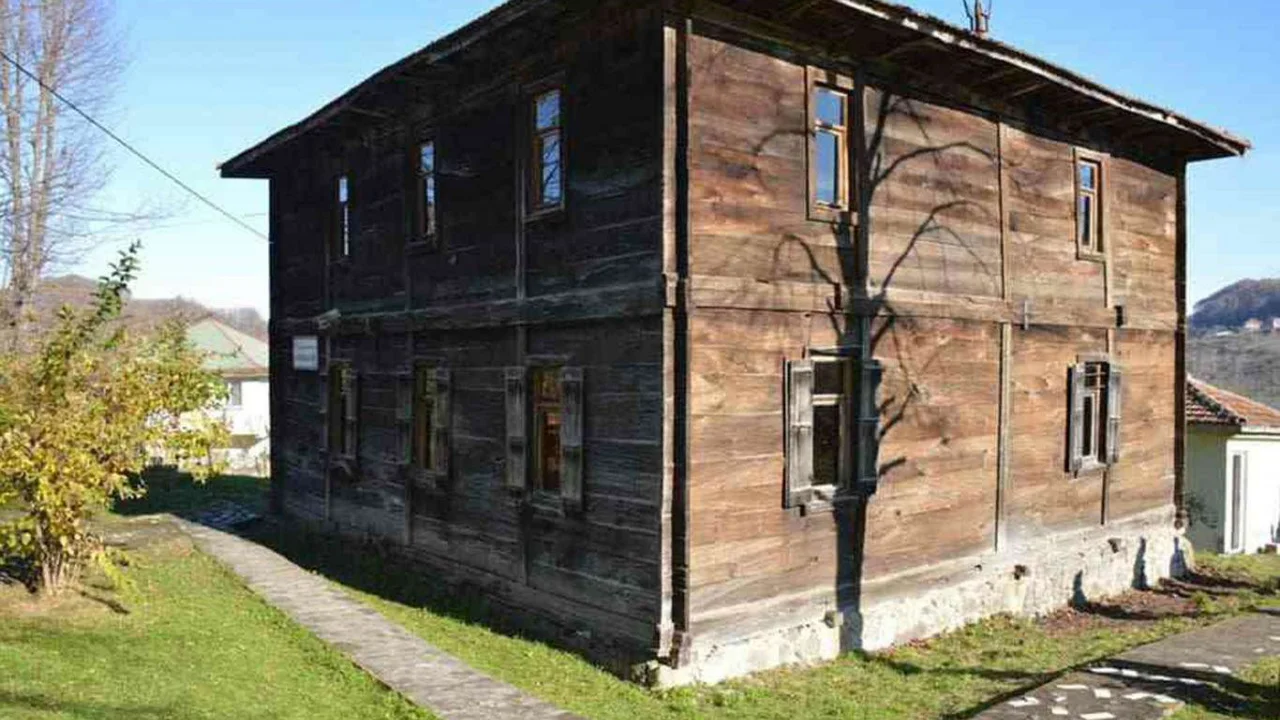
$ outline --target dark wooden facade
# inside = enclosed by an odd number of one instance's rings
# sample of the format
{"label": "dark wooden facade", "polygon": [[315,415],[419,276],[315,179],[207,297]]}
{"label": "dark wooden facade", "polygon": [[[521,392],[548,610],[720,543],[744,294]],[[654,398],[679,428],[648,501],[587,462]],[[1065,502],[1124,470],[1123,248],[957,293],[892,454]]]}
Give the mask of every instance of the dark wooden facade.
{"label": "dark wooden facade", "polygon": [[[565,2],[515,1],[377,75],[311,117],[223,165],[225,176],[271,178],[273,490],[277,508],[350,534],[391,541],[447,582],[469,585],[564,641],[624,666],[654,660],[678,667],[698,647],[730,642],[818,607],[847,611],[915,571],[1001,551],[1059,532],[1103,524],[1171,504],[1180,468],[1186,162],[1245,152],[1247,143],[1115,94],[1014,50],[880,2]],[[824,503],[788,496],[788,364],[831,350],[882,370],[878,385],[858,384],[859,399],[875,407],[874,440],[848,438],[852,462],[874,461]],[[581,379],[581,491],[571,502],[514,481],[529,453],[523,434],[513,443],[513,379],[539,366],[572,367]],[[1121,460],[1083,473],[1064,467],[1070,366],[1095,355],[1124,368]],[[833,216],[814,212],[811,194],[811,94],[816,81],[848,92],[849,207]],[[546,86],[563,90],[566,195],[563,209],[537,215],[528,207],[529,99]],[[447,377],[447,462],[429,478],[409,471],[405,385],[420,363]],[[336,471],[326,433],[330,368],[340,364],[358,374],[355,464]],[[1076,244],[1076,160],[1083,152],[1102,167],[1103,251],[1082,259]],[[413,242],[411,156],[425,138],[436,143],[439,232],[431,244]],[[351,177],[350,257],[334,258],[333,177]],[[320,371],[294,370],[292,342],[306,334],[320,337]]]}

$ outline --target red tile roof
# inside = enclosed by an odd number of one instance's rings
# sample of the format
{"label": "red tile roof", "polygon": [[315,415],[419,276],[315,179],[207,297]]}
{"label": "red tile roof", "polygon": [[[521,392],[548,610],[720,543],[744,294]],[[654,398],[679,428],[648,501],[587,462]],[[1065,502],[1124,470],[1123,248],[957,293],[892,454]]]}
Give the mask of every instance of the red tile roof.
{"label": "red tile roof", "polygon": [[1188,378],[1187,397],[1187,421],[1191,423],[1202,423],[1247,426],[1280,427],[1280,411],[1246,397],[1217,387],[1193,378]]}

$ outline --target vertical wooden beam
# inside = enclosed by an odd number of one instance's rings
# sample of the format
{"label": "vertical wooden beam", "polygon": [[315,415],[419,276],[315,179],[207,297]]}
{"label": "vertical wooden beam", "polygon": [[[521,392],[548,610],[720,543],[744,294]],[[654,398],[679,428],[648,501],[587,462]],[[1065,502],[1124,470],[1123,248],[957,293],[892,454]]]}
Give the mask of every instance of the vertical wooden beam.
{"label": "vertical wooden beam", "polygon": [[1187,315],[1186,287],[1187,253],[1186,162],[1179,162],[1177,173],[1176,223],[1176,285],[1177,329],[1175,335],[1175,371],[1174,375],[1175,419],[1174,466],[1175,480],[1174,489],[1178,528],[1186,527],[1188,518],[1185,500],[1186,422],[1186,371]]}
{"label": "vertical wooden beam", "polygon": [[[284,423],[281,414],[281,405],[285,383],[284,372],[292,372],[292,357],[286,357],[290,348],[281,332],[278,319],[283,317],[283,307],[280,301],[280,282],[279,247],[280,215],[282,211],[280,200],[280,179],[274,178],[268,181],[269,208],[268,219],[269,310],[268,331],[269,365],[268,401],[269,409],[269,427],[284,428]],[[277,516],[283,513],[285,492],[284,481],[283,442],[270,442],[270,467],[269,511]]]}
{"label": "vertical wooden beam", "polygon": [[1009,279],[1010,274],[1009,267],[1009,228],[1010,224],[1005,201],[1007,182],[1003,151],[1005,140],[1006,126],[1002,120],[997,119],[997,159],[998,181],[998,210],[1000,218],[1001,295],[1006,302],[1011,298]]}
{"label": "vertical wooden beam", "polygon": [[[1103,470],[1100,513],[1100,524],[1105,526],[1109,523],[1110,511],[1110,494],[1113,471],[1110,466]],[[1113,327],[1106,330],[1106,353],[1110,362],[1116,362],[1118,354],[1116,331]]]}
{"label": "vertical wooden beam", "polygon": [[1010,489],[1010,425],[1012,382],[1012,350],[1013,330],[1012,323],[1000,323],[1000,347],[998,421],[997,474],[994,547],[996,552],[1004,551],[1008,546],[1008,521],[1007,506]]}
{"label": "vertical wooden beam", "polygon": [[[1012,324],[1005,322],[1000,324],[1000,352],[998,404],[997,471],[994,546],[996,552],[1004,551],[1008,546],[1008,522],[1007,505],[1010,488],[1010,430],[1012,367],[1012,349],[1013,329]],[[1009,279],[1009,219],[1005,199],[1007,184],[1003,150],[1005,144],[1006,127],[1002,120],[996,119],[997,137],[998,207],[1000,222],[1001,294],[1006,303],[1012,297]]]}
{"label": "vertical wooden beam", "polygon": [[[514,237],[515,267],[515,294],[518,301],[524,301],[527,292],[526,222],[528,183],[525,176],[528,170],[526,149],[530,140],[525,105],[526,99],[523,91],[518,85],[515,94],[514,135],[517,147],[514,169],[516,186],[515,199]],[[525,496],[516,499],[515,509],[519,539],[517,546],[519,561],[517,565],[518,582],[527,585],[529,580],[532,556],[529,550],[532,540],[532,513]],[[528,328],[522,317],[514,330],[513,365],[522,367],[527,363]]]}
{"label": "vertical wooden beam", "polygon": [[675,180],[676,192],[675,223],[676,266],[678,278],[674,324],[674,448],[672,528],[673,543],[672,561],[673,621],[676,629],[685,639],[680,642],[676,652],[687,651],[687,635],[690,625],[690,531],[691,516],[690,497],[691,483],[690,426],[690,331],[692,310],[689,300],[691,196],[689,163],[691,86],[689,51],[692,22],[687,4],[678,25],[676,49],[676,115]]}

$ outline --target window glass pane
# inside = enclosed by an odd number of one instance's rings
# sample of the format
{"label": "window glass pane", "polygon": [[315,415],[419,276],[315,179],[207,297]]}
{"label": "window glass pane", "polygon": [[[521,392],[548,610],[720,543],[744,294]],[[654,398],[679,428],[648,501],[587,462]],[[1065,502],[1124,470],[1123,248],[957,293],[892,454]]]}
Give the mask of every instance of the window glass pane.
{"label": "window glass pane", "polygon": [[1079,199],[1078,221],[1079,225],[1078,231],[1080,245],[1091,248],[1094,244],[1093,221],[1093,196],[1083,195]]}
{"label": "window glass pane", "polygon": [[815,380],[815,386],[814,393],[822,395],[838,395],[844,393],[844,370],[846,363],[842,361],[814,362]]}
{"label": "window glass pane", "polygon": [[1091,191],[1096,190],[1097,168],[1093,163],[1086,162],[1079,164],[1080,181],[1080,185],[1082,189]]}
{"label": "window glass pane", "polygon": [[434,142],[423,143],[420,149],[420,162],[419,171],[421,179],[422,205],[422,212],[420,232],[425,235],[432,235],[435,230],[435,206],[436,198],[435,159]]}
{"label": "window glass pane", "polygon": [[814,422],[813,435],[813,455],[814,485],[833,485],[838,483],[838,468],[840,428],[839,405],[816,405],[813,409]]}
{"label": "window glass pane", "polygon": [[838,135],[824,131],[817,131],[815,139],[815,161],[816,199],[819,203],[835,206],[839,204],[840,187],[839,172],[840,139]]}
{"label": "window glass pane", "polygon": [[815,117],[818,122],[829,125],[840,126],[845,126],[845,106],[843,94],[824,88],[816,88],[815,93]]}
{"label": "window glass pane", "polygon": [[338,179],[338,201],[344,204],[349,201],[349,181],[347,176],[343,175]]}
{"label": "window glass pane", "polygon": [[1096,409],[1094,396],[1090,394],[1083,397],[1083,424],[1082,433],[1083,439],[1082,454],[1086,459],[1094,457],[1095,452],[1096,424]]}
{"label": "window glass pane", "polygon": [[557,89],[539,96],[535,102],[535,129],[542,130],[560,126],[560,93]]}
{"label": "window glass pane", "polygon": [[430,177],[434,172],[435,162],[434,143],[428,142],[422,145],[420,149],[420,172],[423,177]]}
{"label": "window glass pane", "polygon": [[560,368],[539,368],[534,371],[533,382],[535,437],[535,481],[539,490],[558,491],[560,487],[561,423],[562,418]]}
{"label": "window glass pane", "polygon": [[561,155],[560,134],[554,132],[541,137],[541,145],[539,156],[541,163],[541,170],[539,174],[540,187],[539,198],[540,204],[544,206],[560,204],[563,194],[563,188],[560,159]]}

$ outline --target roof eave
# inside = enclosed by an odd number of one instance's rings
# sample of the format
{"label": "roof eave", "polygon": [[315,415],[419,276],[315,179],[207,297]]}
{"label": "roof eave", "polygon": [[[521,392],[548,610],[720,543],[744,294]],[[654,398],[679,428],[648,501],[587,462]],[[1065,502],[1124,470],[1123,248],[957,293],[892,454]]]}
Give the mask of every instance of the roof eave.
{"label": "roof eave", "polygon": [[[998,62],[1017,67],[1090,98],[1145,118],[1196,138],[1202,143],[1202,152],[1186,154],[1189,161],[1242,156],[1253,147],[1248,140],[1149,103],[1109,89],[1080,75],[999,41],[976,35],[940,19],[900,5],[874,0],[826,0],[885,22],[893,23],[930,37],[942,44],[982,55]],[[380,70],[306,118],[277,132],[218,166],[223,178],[268,178],[271,171],[261,161],[277,149],[348,110],[364,90],[410,66],[435,63],[453,55],[482,40],[495,31],[517,20],[552,0],[509,0],[479,18],[422,49]]]}
{"label": "roof eave", "polygon": [[269,169],[261,166],[258,162],[275,150],[346,111],[365,89],[412,65],[436,63],[457,53],[482,40],[490,34],[545,4],[551,0],[509,0],[476,19],[421,49],[381,69],[299,122],[283,128],[260,142],[218,165],[217,169],[223,178],[249,178],[264,179],[270,177]]}
{"label": "roof eave", "polygon": [[1078,74],[1018,49],[987,37],[981,37],[939,19],[904,6],[875,0],[827,0],[928,36],[941,43],[963,49],[1025,70],[1073,91],[1197,137],[1206,144],[1206,151],[1216,147],[1217,153],[1207,152],[1191,159],[1209,159],[1242,156],[1252,149],[1251,141],[1139,99],[1119,93]]}

